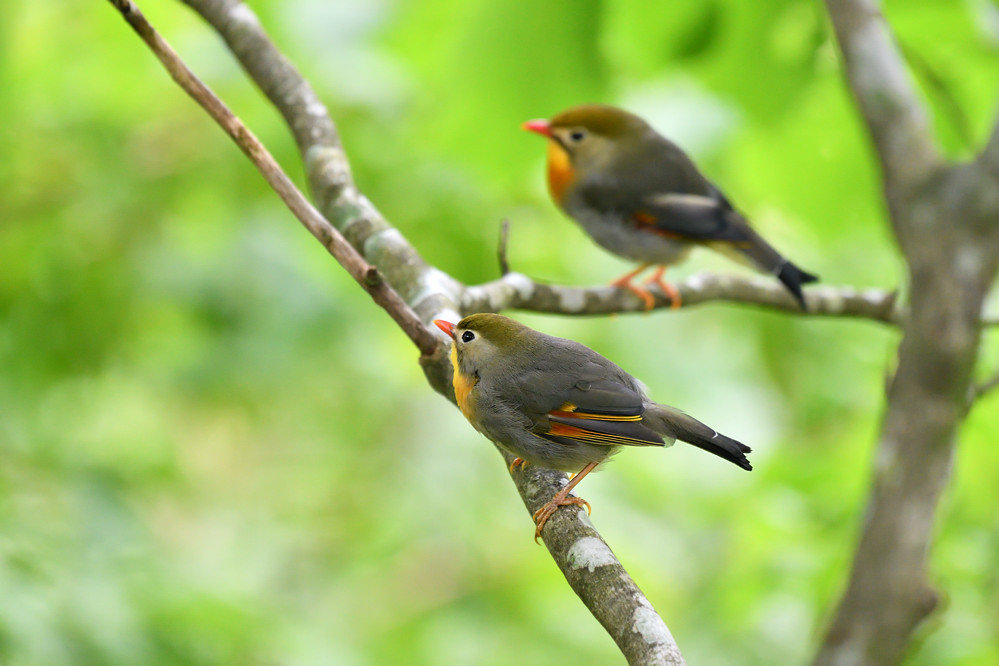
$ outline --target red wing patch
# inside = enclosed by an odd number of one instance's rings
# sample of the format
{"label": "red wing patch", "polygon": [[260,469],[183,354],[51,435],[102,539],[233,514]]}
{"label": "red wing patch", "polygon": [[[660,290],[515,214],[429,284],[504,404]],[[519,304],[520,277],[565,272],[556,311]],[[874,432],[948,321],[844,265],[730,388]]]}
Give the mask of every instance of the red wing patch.
{"label": "red wing patch", "polygon": [[648,445],[653,443],[647,441],[612,433],[606,433],[589,430],[575,426],[552,422],[547,435],[561,437],[598,444],[611,446],[630,445]]}
{"label": "red wing patch", "polygon": [[558,423],[552,423],[548,434],[552,435],[577,439],[587,439],[599,434],[573,426],[566,425]]}
{"label": "red wing patch", "polygon": [[656,216],[646,212],[640,211],[632,214],[632,219],[639,225],[639,229],[668,238],[677,239],[682,239],[685,237],[680,234],[666,230],[658,226],[660,219]]}
{"label": "red wing patch", "polygon": [[655,215],[639,211],[633,215],[633,219],[640,224],[645,225],[655,225],[658,221]]}

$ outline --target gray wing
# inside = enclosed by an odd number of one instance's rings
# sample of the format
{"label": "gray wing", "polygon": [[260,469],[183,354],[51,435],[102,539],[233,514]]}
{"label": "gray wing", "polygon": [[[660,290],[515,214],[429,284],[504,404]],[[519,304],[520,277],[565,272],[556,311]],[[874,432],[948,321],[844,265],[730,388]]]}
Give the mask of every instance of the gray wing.
{"label": "gray wing", "polygon": [[572,341],[551,338],[560,353],[545,357],[558,359],[557,364],[542,363],[520,374],[513,383],[519,393],[526,414],[534,424],[533,432],[554,442],[567,440],[606,445],[664,445],[663,436],[649,428],[644,421],[646,400],[637,382],[620,368],[589,349]]}

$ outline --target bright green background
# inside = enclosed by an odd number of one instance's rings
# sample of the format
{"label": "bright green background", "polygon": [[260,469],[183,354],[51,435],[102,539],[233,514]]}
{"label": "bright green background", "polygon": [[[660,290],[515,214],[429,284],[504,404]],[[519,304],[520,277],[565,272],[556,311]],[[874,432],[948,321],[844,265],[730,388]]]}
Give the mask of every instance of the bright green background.
{"label": "bright green background", "polygon": [[[612,642],[578,602],[543,549],[533,544],[531,523],[494,449],[425,384],[409,342],[285,210],[239,151],[171,81],[110,5],[99,2],[6,2],[0,27],[0,664],[607,664],[621,661]],[[566,284],[601,284],[628,268],[593,245],[548,202],[542,182],[543,143],[518,124],[588,100],[633,108],[687,148],[772,242],[827,283],[891,289],[901,285],[902,266],[886,226],[871,149],[844,87],[821,6],[808,0],[705,2],[466,0],[253,2],[274,38],[317,88],[341,129],[360,187],[428,260],[468,284],[496,278],[495,246],[500,218],[512,219],[511,263],[530,276]],[[801,663],[812,653],[843,583],[863,511],[875,440],[898,333],[876,323],[791,316],[715,303],[680,312],[588,320],[512,313],[543,331],[578,338],[643,378],[653,395],[754,446],[750,475],[690,447],[627,452],[580,488],[594,506],[593,520],[671,628],[691,665]],[[942,500],[931,578],[944,592],[943,610],[921,631],[909,664],[999,664],[999,390],[975,408],[962,432],[953,483]],[[885,8],[933,105],[939,137],[951,155],[966,157],[987,137],[999,86],[999,10],[989,0],[892,0]],[[194,69],[242,116],[299,182],[303,174],[287,131],[206,26],[178,2],[148,2],[141,6]],[[672,274],[742,269],[704,251]],[[999,330],[986,341],[987,361],[999,362]]]}

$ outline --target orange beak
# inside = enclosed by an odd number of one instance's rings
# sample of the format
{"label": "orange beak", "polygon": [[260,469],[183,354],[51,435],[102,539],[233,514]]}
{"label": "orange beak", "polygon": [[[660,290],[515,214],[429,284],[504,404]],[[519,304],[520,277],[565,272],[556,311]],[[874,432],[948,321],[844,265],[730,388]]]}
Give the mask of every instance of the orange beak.
{"label": "orange beak", "polygon": [[445,333],[453,339],[455,338],[455,324],[447,321],[438,319],[432,322],[437,326]]}
{"label": "orange beak", "polygon": [[536,119],[530,120],[522,124],[522,129],[542,135],[547,137],[551,137],[551,128],[549,122],[544,119]]}

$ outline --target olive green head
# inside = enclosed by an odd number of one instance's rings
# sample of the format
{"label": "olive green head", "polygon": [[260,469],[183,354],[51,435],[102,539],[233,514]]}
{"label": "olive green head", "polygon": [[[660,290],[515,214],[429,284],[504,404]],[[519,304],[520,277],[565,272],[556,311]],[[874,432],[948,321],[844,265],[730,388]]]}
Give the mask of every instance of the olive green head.
{"label": "olive green head", "polygon": [[643,119],[627,111],[616,107],[605,105],[592,104],[573,107],[557,114],[548,121],[552,131],[581,131],[588,134],[616,140],[625,139],[631,136],[640,136],[650,127]]}
{"label": "olive green head", "polygon": [[629,153],[640,149],[644,140],[654,131],[646,122],[634,114],[612,106],[592,104],[574,107],[558,113],[549,120],[533,120],[524,124],[525,129],[546,136],[563,151],[569,167],[576,175],[598,172],[625,159]]}
{"label": "olive green head", "polygon": [[490,313],[468,315],[455,325],[441,320],[434,323],[452,337],[455,353],[460,371],[466,374],[481,372],[491,372],[500,368],[521,366],[533,359],[541,342],[541,334],[520,323],[502,315]]}

